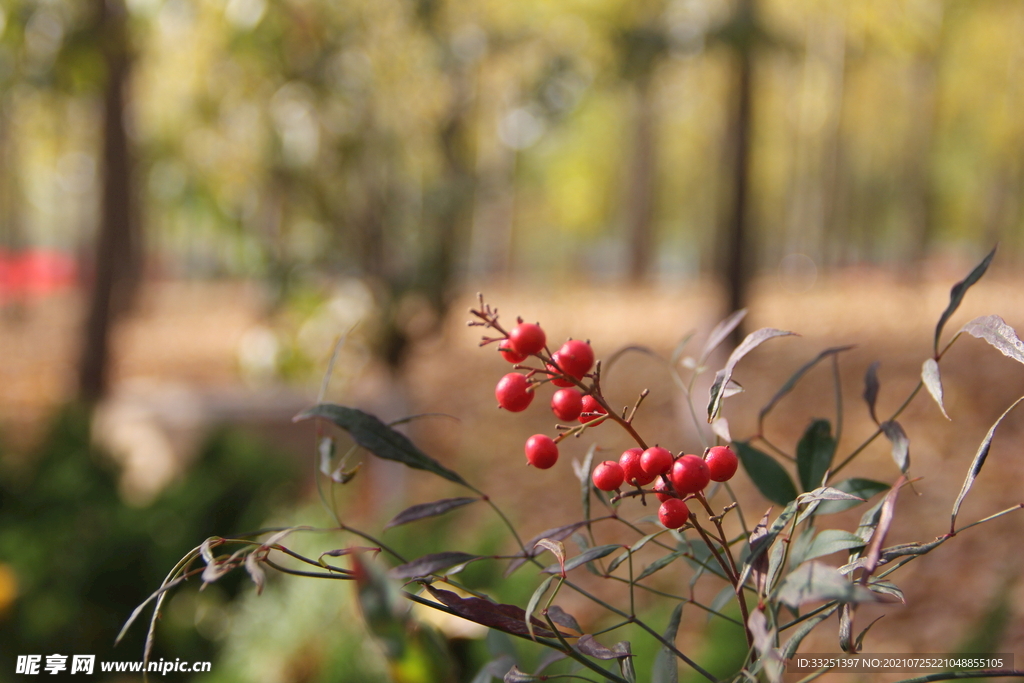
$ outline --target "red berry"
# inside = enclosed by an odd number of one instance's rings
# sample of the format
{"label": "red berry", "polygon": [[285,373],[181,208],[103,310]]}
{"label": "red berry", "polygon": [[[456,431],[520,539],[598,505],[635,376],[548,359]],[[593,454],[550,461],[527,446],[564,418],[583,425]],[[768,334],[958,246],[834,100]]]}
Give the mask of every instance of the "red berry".
{"label": "red berry", "polygon": [[594,354],[590,345],[586,342],[579,340],[568,340],[557,352],[559,366],[568,374],[580,378],[590,370],[594,363]]}
{"label": "red berry", "polygon": [[736,454],[729,448],[725,446],[715,446],[710,449],[705,459],[707,465],[709,470],[711,480],[718,482],[725,482],[732,478],[738,467],[738,460]]}
{"label": "red berry", "polygon": [[684,495],[696,493],[703,490],[708,484],[710,480],[709,468],[701,457],[694,455],[684,455],[675,461],[671,469],[670,476],[671,482],[677,493]]}
{"label": "red berry", "polygon": [[534,394],[525,376],[518,373],[509,373],[500,379],[495,390],[495,395],[500,406],[511,412],[520,412],[526,409],[533,400]]}
{"label": "red berry", "polygon": [[655,477],[646,473],[641,466],[640,459],[643,452],[641,448],[631,448],[621,454],[619,461],[619,465],[623,469],[625,482],[631,485],[638,486],[644,486],[649,484],[653,481]]}
{"label": "red berry", "polygon": [[673,457],[670,451],[658,446],[654,446],[644,451],[641,457],[640,462],[642,469],[649,475],[656,476],[668,472],[672,466],[673,462]]}
{"label": "red berry", "polygon": [[576,420],[580,415],[583,409],[583,398],[578,390],[570,388],[564,388],[555,392],[552,398],[551,405],[552,410],[559,419],[565,421],[569,421]]}
{"label": "red berry", "polygon": [[537,434],[532,436],[526,441],[524,451],[529,464],[539,469],[547,469],[551,467],[556,463],[559,454],[557,444],[549,437],[543,434]]}
{"label": "red berry", "polygon": [[[593,396],[588,394],[582,397],[582,413],[579,418],[580,422],[585,424],[598,419],[603,415],[608,413],[597,401]],[[599,414],[588,415],[586,413],[597,413]]]}
{"label": "red berry", "polygon": [[658,513],[659,519],[666,528],[673,529],[677,529],[683,526],[688,519],[690,513],[687,506],[682,500],[676,499],[669,499],[662,502]]}
{"label": "red berry", "polygon": [[670,491],[669,486],[662,477],[658,477],[653,488],[659,501],[663,502],[672,499],[676,497],[672,491]]}
{"label": "red berry", "polygon": [[506,341],[506,346],[499,347],[499,354],[507,361],[514,364],[524,361],[528,356],[525,354],[521,354],[509,346]]}
{"label": "red berry", "polygon": [[[546,364],[546,368],[552,377],[551,381],[553,385],[560,387],[571,387],[576,385],[570,380],[563,377],[563,373],[557,369],[554,365]],[[560,358],[557,352],[551,357],[559,367],[562,367]],[[575,379],[580,379],[582,375],[580,376]]]}
{"label": "red berry", "polygon": [[528,323],[521,323],[509,333],[509,341],[512,347],[519,353],[526,355],[534,354],[539,352],[544,348],[546,341],[546,335],[539,325]]}
{"label": "red berry", "polygon": [[594,484],[599,490],[606,491],[611,491],[619,488],[622,484],[624,480],[624,474],[622,469],[618,463],[614,461],[604,461],[595,468],[592,475],[592,480]]}

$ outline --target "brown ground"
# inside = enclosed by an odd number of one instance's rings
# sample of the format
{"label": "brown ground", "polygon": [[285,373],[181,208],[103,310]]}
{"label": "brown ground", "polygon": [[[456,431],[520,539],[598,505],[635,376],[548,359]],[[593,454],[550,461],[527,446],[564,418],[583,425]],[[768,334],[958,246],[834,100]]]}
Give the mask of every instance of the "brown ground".
{"label": "brown ground", "polygon": [[[805,295],[789,294],[765,282],[750,307],[749,328],[769,326],[796,331],[801,337],[771,340],[742,361],[734,377],[747,391],[727,401],[724,412],[737,439],[753,434],[757,410],[790,374],[825,347],[848,343],[858,345],[840,359],[846,413],[839,453],[847,453],[874,430],[860,396],[865,368],[880,359],[879,417],[888,416],[915,386],[922,362],[929,356],[934,323],[947,302],[949,287],[958,274],[912,286],[878,273],[859,272],[833,277]],[[440,411],[460,417],[461,424],[419,422],[415,435],[429,452],[464,471],[504,507],[517,512],[525,537],[578,517],[578,489],[571,465],[594,439],[614,457],[629,443],[609,424],[562,448],[562,460],[544,473],[523,467],[521,444],[530,433],[553,431],[544,393],[526,414],[512,415],[494,409],[493,384],[509,367],[489,348],[476,348],[477,331],[463,326],[473,298],[461,298],[443,333],[416,348],[405,383],[412,412]],[[900,418],[911,440],[912,474],[923,479],[901,495],[889,543],[930,540],[948,529],[950,508],[981,438],[1004,408],[1024,392],[1024,368],[976,339],[964,337],[942,362],[949,423],[923,391]],[[1024,536],[1023,511],[965,533],[891,577],[906,593],[908,606],[886,606],[887,615],[871,630],[867,650],[875,652],[946,652],[962,642],[1002,588],[1021,574],[1019,548]],[[261,321],[261,303],[256,289],[238,284],[167,285],[152,289],[142,315],[123,329],[118,338],[118,383],[143,377],[200,391],[242,392],[235,354],[241,334]],[[563,291],[489,289],[487,298],[511,320],[517,314],[542,323],[553,341],[572,336],[590,338],[600,358],[629,343],[643,343],[666,356],[689,328],[699,331],[687,350],[695,354],[718,317],[716,291],[705,284],[636,290],[598,289]],[[6,442],[23,451],[38,433],[45,412],[69,394],[78,330],[75,297],[43,301],[20,320],[0,319],[0,425]],[[659,362],[640,354],[629,354],[606,374],[605,392],[616,404],[631,404],[643,387],[652,391],[635,424],[648,439],[679,451],[700,449],[686,405]],[[1011,414],[999,430],[988,462],[960,513],[963,524],[1023,501],[1022,414]],[[831,368],[824,364],[810,373],[767,421],[766,434],[778,445],[790,450],[812,417],[834,418]],[[946,330],[954,331],[971,318],[996,312],[1017,329],[1024,329],[1024,291],[1017,280],[992,277],[973,288]],[[871,446],[844,474],[894,481],[898,474],[882,439]],[[1024,653],[1024,583],[1016,582],[1006,596],[1014,612],[1001,651]],[[768,506],[742,473],[736,490],[750,521]],[[838,652],[833,620],[806,643],[805,652]],[[680,642],[684,646],[699,634],[705,620],[691,616]],[[830,527],[851,528],[860,511],[821,520]],[[694,393],[698,415],[706,410],[707,382]],[[870,607],[858,614],[857,625],[866,626],[882,609]],[[414,489],[408,502],[426,501],[438,493]],[[688,570],[672,567],[664,575],[685,582]],[[585,604],[569,604],[585,622],[592,615]],[[280,402],[282,415],[295,409],[293,396]],[[708,601],[720,588],[706,580]],[[716,369],[725,361],[721,354],[711,361]],[[632,502],[637,517],[648,513]]]}

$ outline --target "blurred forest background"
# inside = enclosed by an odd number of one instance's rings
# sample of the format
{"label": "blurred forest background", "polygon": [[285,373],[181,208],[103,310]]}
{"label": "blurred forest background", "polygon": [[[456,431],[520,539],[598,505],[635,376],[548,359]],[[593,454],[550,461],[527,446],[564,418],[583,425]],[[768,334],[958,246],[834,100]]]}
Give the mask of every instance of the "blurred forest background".
{"label": "blurred forest background", "polygon": [[[0,0],[0,596],[0,681],[11,680],[14,654],[88,651],[110,660],[113,633],[184,552],[207,536],[256,528],[270,520],[309,521],[311,432],[289,425],[290,416],[314,400],[336,338],[350,331],[327,396],[394,417],[434,409],[465,417],[462,440],[487,432],[457,410],[488,402],[494,377],[464,378],[484,361],[453,362],[444,343],[473,352],[460,315],[480,287],[511,316],[587,302],[559,332],[670,348],[688,325],[705,330],[729,311],[759,300],[776,315],[752,314],[759,323],[783,326],[787,312],[804,311],[802,333],[826,320],[833,335],[876,325],[866,317],[845,319],[847,302],[828,293],[870,290],[875,306],[893,296],[889,315],[903,322],[920,314],[921,291],[932,305],[920,326],[933,325],[950,285],[998,241],[997,273],[1009,278],[1024,258],[1024,4],[1013,0],[523,0]],[[253,604],[241,579],[172,600],[157,651],[164,657],[218,658],[211,680],[382,680],[382,657],[348,624],[328,640],[315,619],[338,620],[316,588],[281,581]],[[411,495],[400,473],[385,469],[354,514],[379,521]],[[440,431],[423,437],[471,464],[479,452]],[[672,317],[652,333],[642,313]],[[141,633],[116,658],[136,659]],[[1010,286],[992,304],[1020,304]],[[583,330],[588,316],[618,332]]]}

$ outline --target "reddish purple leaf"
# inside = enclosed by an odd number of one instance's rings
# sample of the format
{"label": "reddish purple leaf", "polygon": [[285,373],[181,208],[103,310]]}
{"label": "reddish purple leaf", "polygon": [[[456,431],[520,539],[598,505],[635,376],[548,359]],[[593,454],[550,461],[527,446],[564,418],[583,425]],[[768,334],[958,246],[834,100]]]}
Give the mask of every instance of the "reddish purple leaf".
{"label": "reddish purple leaf", "polygon": [[[529,637],[529,631],[526,624],[526,612],[518,606],[495,603],[476,597],[462,598],[455,593],[428,585],[426,588],[433,597],[464,619],[510,634]],[[536,618],[531,618],[534,632],[539,637],[555,638],[556,634],[543,622]]]}

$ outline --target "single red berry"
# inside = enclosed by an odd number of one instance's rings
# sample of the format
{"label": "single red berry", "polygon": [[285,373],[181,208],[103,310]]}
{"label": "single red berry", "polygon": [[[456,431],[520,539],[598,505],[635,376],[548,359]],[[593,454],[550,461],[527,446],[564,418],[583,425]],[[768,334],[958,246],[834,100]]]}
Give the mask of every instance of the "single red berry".
{"label": "single red berry", "polygon": [[578,378],[582,377],[590,370],[594,363],[594,354],[591,346],[586,342],[579,340],[569,340],[559,348],[557,361],[562,369],[568,374]]}
{"label": "single red berry", "polygon": [[636,486],[644,486],[649,484],[653,481],[655,477],[646,473],[641,466],[640,460],[643,450],[639,448],[631,448],[622,453],[619,460],[619,465],[623,469],[625,483]]}
{"label": "single red berry", "polygon": [[549,436],[542,434],[537,434],[532,436],[526,441],[524,451],[529,464],[539,469],[547,469],[551,467],[556,463],[559,454],[557,445]]}
{"label": "single red berry", "polygon": [[[571,387],[576,385],[570,380],[562,377],[563,373],[559,371],[556,367],[550,364],[546,364],[546,368],[552,377],[551,382],[554,386],[563,387]],[[556,351],[552,358],[561,368],[561,362]]]}
{"label": "single red berry", "polygon": [[583,398],[579,391],[573,388],[564,388],[555,392],[551,401],[551,407],[556,417],[563,421],[569,421],[576,420],[580,415],[583,409]]}
{"label": "single red berry", "polygon": [[654,446],[644,451],[641,457],[640,462],[642,469],[649,475],[656,476],[667,472],[671,469],[673,462],[673,457],[670,451],[658,446]]}
{"label": "single red berry", "polygon": [[509,342],[514,349],[519,353],[527,355],[538,353],[544,348],[546,341],[546,335],[539,325],[528,323],[521,323],[509,333]]}
{"label": "single red berry", "polygon": [[664,478],[658,477],[654,486],[655,494],[659,501],[663,502],[672,499],[676,497],[669,487]]}
{"label": "single red berry", "polygon": [[[588,394],[582,397],[582,413],[579,418],[580,422],[585,424],[598,419],[603,415],[608,413],[597,401],[593,396]],[[588,415],[587,413],[597,413]]]}
{"label": "single red berry", "polygon": [[604,461],[595,468],[592,475],[592,480],[596,488],[603,491],[611,491],[617,489],[623,484],[624,478],[623,470],[617,462],[613,461]]}
{"label": "single red berry", "polygon": [[499,347],[499,353],[508,362],[513,364],[523,362],[528,357],[527,354],[521,354],[519,353],[505,342],[505,346]]}
{"label": "single red berry", "polygon": [[709,468],[701,457],[694,455],[684,455],[673,463],[670,474],[671,482],[677,493],[684,495],[696,493],[703,490],[708,484],[710,480]]}
{"label": "single red berry", "polygon": [[682,500],[676,499],[668,499],[661,503],[658,514],[660,522],[667,528],[672,529],[677,529],[683,526],[688,519],[690,513],[687,506]]}
{"label": "single red berry", "polygon": [[511,412],[520,412],[526,409],[533,400],[534,394],[525,376],[518,373],[508,373],[499,380],[495,390],[495,395],[500,406]]}
{"label": "single red berry", "polygon": [[705,459],[707,465],[709,470],[711,480],[718,482],[725,482],[732,478],[738,467],[738,460],[737,456],[729,447],[723,446],[715,446],[710,449]]}

